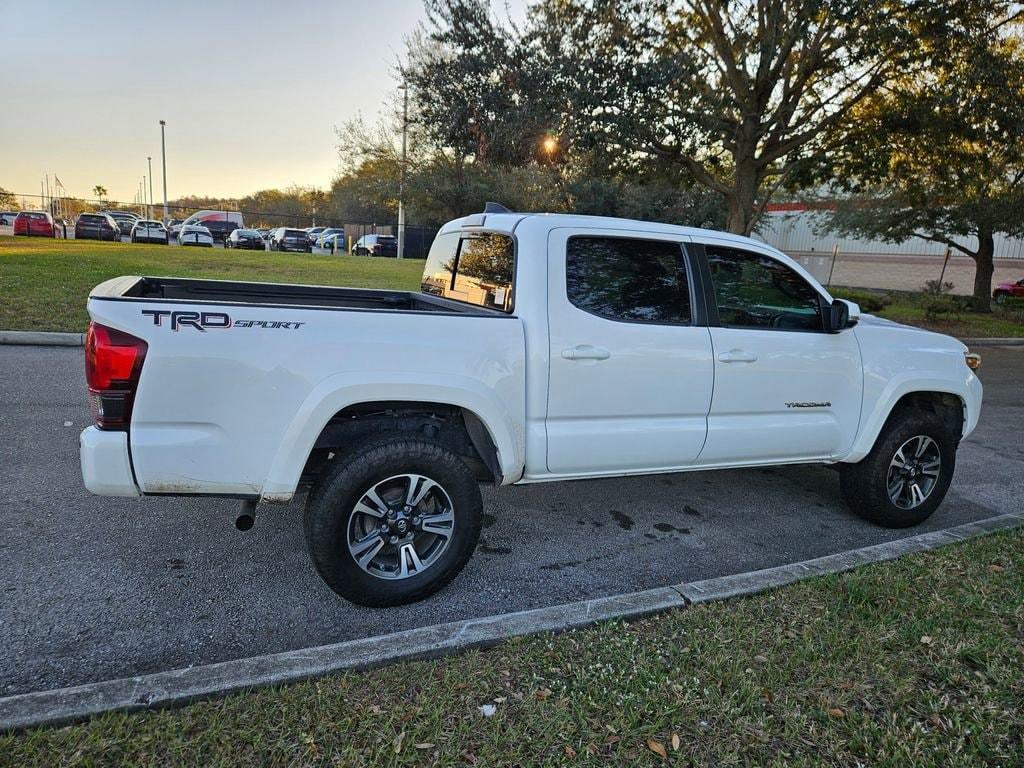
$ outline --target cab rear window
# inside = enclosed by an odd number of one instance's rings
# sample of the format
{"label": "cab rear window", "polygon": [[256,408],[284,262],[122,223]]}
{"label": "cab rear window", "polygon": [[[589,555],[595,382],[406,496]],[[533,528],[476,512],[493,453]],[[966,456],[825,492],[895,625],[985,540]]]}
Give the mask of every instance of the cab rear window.
{"label": "cab rear window", "polygon": [[515,253],[514,242],[510,236],[496,233],[465,233],[453,232],[439,235],[435,238],[425,265],[421,289],[425,293],[507,312],[513,312],[514,257]]}

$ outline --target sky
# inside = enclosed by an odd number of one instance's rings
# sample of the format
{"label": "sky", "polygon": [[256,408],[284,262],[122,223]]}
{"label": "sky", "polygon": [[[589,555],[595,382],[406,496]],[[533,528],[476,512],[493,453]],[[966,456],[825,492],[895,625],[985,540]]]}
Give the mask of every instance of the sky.
{"label": "sky", "polygon": [[[425,18],[422,0],[172,0],[158,3],[147,0],[0,0],[0,187],[17,193],[38,194],[44,175],[58,176],[70,195],[89,198],[94,185],[104,185],[111,200],[132,201],[152,156],[155,201],[162,201],[159,120],[166,120],[167,190],[169,200],[188,194],[231,197],[294,184],[327,188],[338,169],[335,128],[359,113],[372,122],[395,99],[395,67],[405,51],[405,40]],[[520,18],[526,0],[493,0],[497,16]]]}

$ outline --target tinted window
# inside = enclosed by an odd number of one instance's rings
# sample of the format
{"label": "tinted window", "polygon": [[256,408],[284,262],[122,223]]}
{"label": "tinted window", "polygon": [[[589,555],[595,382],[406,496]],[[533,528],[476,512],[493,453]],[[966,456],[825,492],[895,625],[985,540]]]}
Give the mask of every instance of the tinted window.
{"label": "tinted window", "polygon": [[771,328],[785,330],[822,330],[820,296],[811,285],[792,269],[769,256],[717,246],[706,246],[721,325],[734,327]]}
{"label": "tinted window", "polygon": [[678,243],[635,239],[585,236],[569,238],[566,267],[568,298],[573,305],[583,310],[608,319],[657,323],[686,324],[692,320],[689,287],[681,248]]}
{"label": "tinted window", "polygon": [[481,306],[494,308],[509,312],[513,310],[514,243],[510,236],[493,233],[465,234],[454,232],[436,236],[427,258],[421,288],[422,292]]}

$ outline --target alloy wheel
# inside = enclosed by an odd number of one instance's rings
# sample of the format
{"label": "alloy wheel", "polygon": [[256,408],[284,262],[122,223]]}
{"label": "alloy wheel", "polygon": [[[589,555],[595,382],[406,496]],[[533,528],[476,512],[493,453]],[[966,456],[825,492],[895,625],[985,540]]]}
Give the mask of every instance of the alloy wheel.
{"label": "alloy wheel", "polygon": [[890,462],[886,478],[888,495],[892,503],[902,509],[913,509],[923,504],[937,485],[941,468],[941,453],[935,440],[925,435],[917,435],[904,442],[896,451]]}
{"label": "alloy wheel", "polygon": [[347,525],[347,543],[349,552],[361,569],[373,576],[384,579],[406,579],[423,573],[437,562],[447,549],[455,533],[454,509],[449,495],[439,483],[427,477],[416,474],[401,474],[378,482],[364,492],[352,510]]}

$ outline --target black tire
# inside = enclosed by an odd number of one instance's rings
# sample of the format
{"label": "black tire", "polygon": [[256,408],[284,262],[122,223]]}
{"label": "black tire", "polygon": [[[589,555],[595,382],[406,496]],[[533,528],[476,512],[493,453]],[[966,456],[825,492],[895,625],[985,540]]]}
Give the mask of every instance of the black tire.
{"label": "black tire", "polygon": [[1009,297],[1006,292],[1000,291],[1001,292],[996,292],[994,298],[996,303],[1002,305],[1007,303]]}
{"label": "black tire", "polygon": [[[416,436],[390,435],[371,439],[336,456],[324,470],[308,497],[305,510],[305,532],[308,549],[317,571],[332,590],[352,602],[369,607],[397,606],[421,600],[443,588],[460,572],[474,551],[480,534],[482,503],[475,475],[458,456],[442,446]],[[356,505],[370,489],[385,480],[406,473],[422,475],[438,483],[450,500],[454,514],[453,534],[435,561],[418,574],[399,579],[380,577],[366,571],[357,563],[348,546],[350,518]]]}
{"label": "black tire", "polygon": [[[905,528],[919,524],[931,516],[944,498],[954,474],[957,436],[950,433],[949,425],[938,414],[915,408],[905,408],[894,412],[889,418],[870,453],[857,464],[844,464],[840,466],[840,483],[843,496],[849,507],[860,516],[885,528]],[[937,444],[940,462],[938,469],[939,474],[923,502],[911,508],[900,507],[890,497],[888,485],[890,465],[899,449],[917,436],[929,437]]]}

